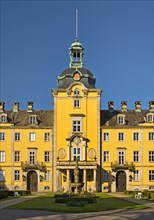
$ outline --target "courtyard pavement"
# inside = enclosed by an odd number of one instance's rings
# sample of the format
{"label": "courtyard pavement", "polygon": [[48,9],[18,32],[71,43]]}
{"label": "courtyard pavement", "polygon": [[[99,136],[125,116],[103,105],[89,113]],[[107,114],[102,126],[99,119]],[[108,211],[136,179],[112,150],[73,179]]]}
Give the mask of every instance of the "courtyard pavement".
{"label": "courtyard pavement", "polygon": [[70,213],[54,212],[50,211],[34,210],[19,210],[9,209],[9,206],[11,206],[28,200],[39,196],[41,194],[33,194],[29,196],[2,201],[0,203],[0,220],[53,220],[94,220],[92,219],[99,220],[130,220],[128,219],[137,220],[154,220],[154,202],[146,201],[147,200],[137,199],[131,198],[123,194],[119,193],[109,193],[110,195],[126,200],[134,202],[138,204],[142,204],[147,206],[148,208],[147,209],[137,210],[132,209],[128,210],[114,210],[97,212],[87,213]]}

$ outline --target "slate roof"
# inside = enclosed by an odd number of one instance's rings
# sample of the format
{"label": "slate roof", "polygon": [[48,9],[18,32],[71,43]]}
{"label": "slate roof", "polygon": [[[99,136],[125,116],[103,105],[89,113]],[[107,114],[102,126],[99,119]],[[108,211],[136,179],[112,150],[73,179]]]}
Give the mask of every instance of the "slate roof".
{"label": "slate roof", "polygon": [[7,116],[8,123],[14,124],[14,126],[32,126],[29,124],[29,120],[30,116],[35,116],[37,117],[38,127],[53,127],[53,110],[35,110],[31,112],[27,112],[26,110],[22,110],[18,112],[8,111],[3,112],[8,115]]}
{"label": "slate roof", "polygon": [[[136,128],[139,124],[140,123],[145,123],[146,114],[150,111],[148,110],[142,110],[139,112],[138,112],[134,110],[128,110],[125,112],[124,112],[120,110],[113,110],[113,112],[111,112],[108,110],[101,110],[101,126],[103,127],[107,127],[111,126],[116,127],[123,126],[121,127],[127,126],[125,127],[132,126],[136,126]],[[121,114],[125,116],[125,125],[118,125],[117,122],[117,117],[120,113]]]}

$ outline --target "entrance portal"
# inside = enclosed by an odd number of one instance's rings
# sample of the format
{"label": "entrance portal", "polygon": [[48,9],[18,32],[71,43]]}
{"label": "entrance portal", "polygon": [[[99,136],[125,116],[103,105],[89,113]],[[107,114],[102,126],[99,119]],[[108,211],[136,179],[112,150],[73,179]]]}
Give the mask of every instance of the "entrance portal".
{"label": "entrance portal", "polygon": [[38,176],[36,172],[34,171],[29,171],[27,175],[27,190],[31,190],[31,192],[37,192],[38,190]]}
{"label": "entrance portal", "polygon": [[126,175],[125,171],[118,171],[116,175],[116,191],[119,192],[124,192],[126,189]]}

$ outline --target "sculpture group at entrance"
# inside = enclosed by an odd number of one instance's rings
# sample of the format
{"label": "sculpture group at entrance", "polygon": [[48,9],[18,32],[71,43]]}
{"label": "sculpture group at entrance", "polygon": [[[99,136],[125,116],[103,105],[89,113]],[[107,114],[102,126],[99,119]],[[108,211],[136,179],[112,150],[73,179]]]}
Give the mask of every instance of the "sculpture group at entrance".
{"label": "sculpture group at entrance", "polygon": [[79,194],[81,190],[81,187],[83,187],[83,183],[82,183],[78,180],[80,179],[79,176],[80,173],[78,165],[78,160],[76,160],[74,171],[74,183],[71,183],[71,187],[75,188],[74,189],[74,193],[77,194]]}

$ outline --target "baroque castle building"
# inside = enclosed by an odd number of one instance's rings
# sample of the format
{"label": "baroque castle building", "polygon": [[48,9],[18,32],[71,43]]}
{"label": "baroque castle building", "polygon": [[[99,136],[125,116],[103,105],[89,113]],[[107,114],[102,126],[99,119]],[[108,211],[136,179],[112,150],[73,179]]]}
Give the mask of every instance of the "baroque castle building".
{"label": "baroque castle building", "polygon": [[54,110],[35,110],[33,106],[33,102],[28,102],[26,110],[20,110],[18,101],[13,102],[13,110],[5,110],[5,103],[1,101],[0,104],[0,190],[9,189],[31,190],[33,192],[39,192],[48,191],[52,192],[63,191],[63,192],[75,190],[74,170],[77,164],[79,171],[79,191],[100,191],[122,192],[126,190],[133,190],[137,189],[141,190],[154,188],[154,101],[149,101],[149,108],[145,110],[141,110],[141,101],[136,101],[134,110],[128,110],[126,101],[121,101],[121,110],[115,110],[113,101],[108,102],[108,110],[101,110],[100,103],[101,99],[102,89],[95,87],[96,79],[91,71],[85,68],[83,64],[83,45],[76,39],[70,48],[70,64],[69,68],[63,71],[58,78],[58,88],[52,89],[52,93],[54,104]]}

